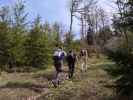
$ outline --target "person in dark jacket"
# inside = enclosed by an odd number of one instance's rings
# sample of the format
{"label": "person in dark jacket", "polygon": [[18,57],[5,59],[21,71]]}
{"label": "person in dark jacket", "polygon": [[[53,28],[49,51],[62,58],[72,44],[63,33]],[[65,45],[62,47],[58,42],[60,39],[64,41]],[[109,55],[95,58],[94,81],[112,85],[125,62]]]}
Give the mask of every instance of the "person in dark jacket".
{"label": "person in dark jacket", "polygon": [[67,61],[69,69],[69,73],[67,74],[69,74],[69,78],[72,78],[74,73],[75,65],[76,59],[76,55],[71,49],[67,55]]}

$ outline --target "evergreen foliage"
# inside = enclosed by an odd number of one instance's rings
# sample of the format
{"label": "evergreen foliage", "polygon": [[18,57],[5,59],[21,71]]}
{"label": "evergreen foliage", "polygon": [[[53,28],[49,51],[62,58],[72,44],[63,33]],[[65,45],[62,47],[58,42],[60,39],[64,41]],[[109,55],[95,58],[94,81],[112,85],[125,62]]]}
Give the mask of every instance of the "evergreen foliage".
{"label": "evergreen foliage", "polygon": [[133,9],[132,10],[133,4],[132,6],[133,1],[131,0],[127,0],[127,2],[124,2],[124,0],[123,1],[119,0],[117,2],[117,4],[122,5],[124,5],[126,11],[123,11],[123,8],[121,13],[121,18],[114,19],[115,21],[114,20],[114,25],[116,30],[119,29],[121,29],[122,33],[126,28],[127,33],[128,45],[128,49],[126,45],[127,45],[125,41],[121,42],[117,49],[112,51],[110,50],[108,51],[108,55],[115,63],[116,61],[117,66],[118,67],[116,67],[112,69],[112,68],[109,70],[111,74],[112,75],[116,77],[117,78],[116,82],[117,88],[116,88],[118,93],[122,96],[125,95],[129,97],[129,100],[132,100],[133,98],[133,78],[132,80],[133,74],[133,45],[132,47],[133,42],[132,41],[133,37],[132,33],[133,33],[132,29],[133,25],[132,21],[133,15],[132,13]]}
{"label": "evergreen foliage", "polygon": [[42,23],[41,20],[40,16],[37,16],[33,23],[31,25],[27,19],[28,15],[28,14],[25,9],[26,9],[26,6],[24,1],[22,0],[17,0],[15,5],[12,8],[10,7],[5,6],[0,8],[0,13],[1,11],[0,18],[0,65],[3,70],[7,70],[10,71],[16,69],[35,68],[47,68],[49,64],[52,64],[52,55],[53,51],[57,45],[60,46],[65,46],[70,49],[73,48],[78,48],[79,42],[73,40],[73,38],[72,37],[71,44],[73,45],[63,45],[66,44],[67,44],[67,40],[63,43],[63,33],[62,29],[63,27],[57,22],[56,21],[53,25],[49,24],[49,22]]}

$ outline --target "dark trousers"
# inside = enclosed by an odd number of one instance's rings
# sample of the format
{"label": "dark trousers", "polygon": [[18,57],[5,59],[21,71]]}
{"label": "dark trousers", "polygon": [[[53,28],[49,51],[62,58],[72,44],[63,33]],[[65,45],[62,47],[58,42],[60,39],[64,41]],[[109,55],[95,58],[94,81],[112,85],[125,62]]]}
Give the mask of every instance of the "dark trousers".
{"label": "dark trousers", "polygon": [[57,56],[55,56],[53,57],[54,63],[54,64],[56,71],[56,78],[57,78],[59,73],[62,72],[61,66],[62,68],[62,63],[61,62]]}
{"label": "dark trousers", "polygon": [[69,70],[69,78],[72,78],[74,73],[75,65],[75,63],[71,62],[69,64],[68,62]]}
{"label": "dark trousers", "polygon": [[59,81],[58,76],[60,72],[62,72],[61,66],[61,62],[57,61],[55,61],[54,64],[56,70],[55,79],[53,80],[52,81],[53,84],[56,89],[57,85],[59,85]]}
{"label": "dark trousers", "polygon": [[61,62],[58,62],[54,63],[54,65],[56,70],[56,74],[55,78],[58,78],[58,75],[61,71],[62,73]]}

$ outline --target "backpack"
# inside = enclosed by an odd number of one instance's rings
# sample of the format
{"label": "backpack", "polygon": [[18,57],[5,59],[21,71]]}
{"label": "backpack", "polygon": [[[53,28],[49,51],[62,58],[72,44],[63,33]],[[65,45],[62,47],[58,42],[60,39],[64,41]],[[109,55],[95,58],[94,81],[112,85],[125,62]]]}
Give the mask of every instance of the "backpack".
{"label": "backpack", "polygon": [[86,51],[85,50],[81,50],[80,55],[81,56],[86,56]]}
{"label": "backpack", "polygon": [[59,61],[60,60],[61,52],[59,51],[55,51],[53,55],[54,61]]}
{"label": "backpack", "polygon": [[61,51],[60,58],[60,60],[63,60],[65,56],[66,55],[64,51]]}

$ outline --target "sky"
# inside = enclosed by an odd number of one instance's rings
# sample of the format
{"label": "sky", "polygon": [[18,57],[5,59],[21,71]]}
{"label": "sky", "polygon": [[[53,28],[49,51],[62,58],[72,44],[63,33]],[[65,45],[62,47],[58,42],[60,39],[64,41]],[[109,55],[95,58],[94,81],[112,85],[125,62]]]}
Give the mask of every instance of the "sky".
{"label": "sky", "polygon": [[[34,20],[34,17],[35,19],[37,15],[40,15],[42,19],[43,22],[47,21],[51,23],[57,22],[61,23],[67,28],[69,28],[70,20],[70,15],[68,3],[69,0],[25,0],[26,2],[26,10],[28,13],[29,14],[28,19],[33,20]],[[114,7],[109,0],[99,0],[99,6],[100,6],[105,9],[108,13],[109,14],[111,15],[113,11]],[[0,6],[5,5],[9,5],[13,6],[13,4],[14,4],[16,0],[0,0]],[[76,19],[73,25],[73,30],[75,33],[79,32],[80,29],[79,24],[79,23]]]}

